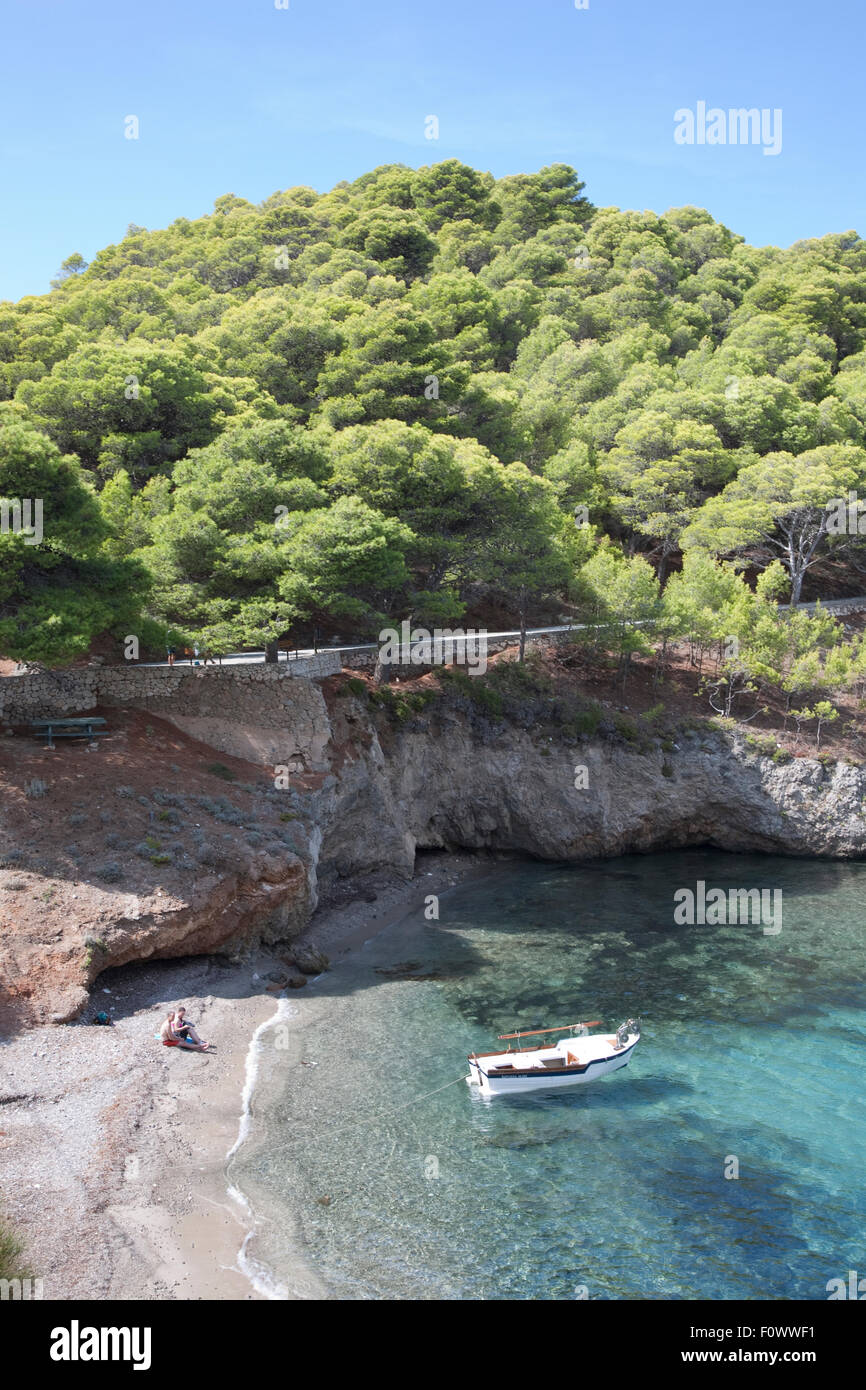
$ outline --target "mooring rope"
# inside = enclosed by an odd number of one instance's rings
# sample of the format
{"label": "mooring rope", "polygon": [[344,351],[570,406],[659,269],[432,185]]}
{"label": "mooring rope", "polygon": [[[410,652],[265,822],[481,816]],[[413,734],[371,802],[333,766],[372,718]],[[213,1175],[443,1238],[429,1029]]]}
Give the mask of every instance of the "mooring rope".
{"label": "mooring rope", "polygon": [[[363,1115],[358,1118],[336,1126],[327,1126],[315,1132],[325,1134],[338,1133],[342,1130],[373,1120],[397,1114],[413,1105],[421,1102],[467,1079],[466,1073],[439,1087],[415,1097],[400,1105],[386,1110]],[[309,1133],[313,1126],[307,1126]]]}

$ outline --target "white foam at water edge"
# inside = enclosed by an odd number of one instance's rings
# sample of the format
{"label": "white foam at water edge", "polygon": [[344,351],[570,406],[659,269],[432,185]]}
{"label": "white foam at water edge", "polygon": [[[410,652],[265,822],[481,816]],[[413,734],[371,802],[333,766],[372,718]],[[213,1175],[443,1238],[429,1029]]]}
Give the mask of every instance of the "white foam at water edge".
{"label": "white foam at water edge", "polygon": [[255,1217],[251,1207],[244,1194],[233,1185],[228,1185],[228,1194],[243,1210],[247,1220],[251,1223],[238,1252],[237,1267],[248,1280],[255,1292],[270,1301],[288,1301],[290,1297],[288,1290],[271,1276],[264,1266],[247,1254],[247,1246],[255,1233]]}
{"label": "white foam at water edge", "polygon": [[[275,1025],[298,1014],[286,998],[278,999],[276,1011],[256,1029],[251,1039],[245,1066],[245,1079],[241,1099],[241,1111],[237,1138],[224,1157],[227,1164],[248,1138],[251,1122],[251,1104],[257,1078],[262,1049],[262,1037]],[[238,1254],[238,1267],[258,1294],[272,1301],[284,1301],[290,1298],[288,1290],[272,1278],[261,1265],[246,1253],[248,1244],[255,1232],[255,1215],[245,1195],[236,1186],[228,1185],[228,1197],[241,1207],[247,1220],[250,1224]]]}

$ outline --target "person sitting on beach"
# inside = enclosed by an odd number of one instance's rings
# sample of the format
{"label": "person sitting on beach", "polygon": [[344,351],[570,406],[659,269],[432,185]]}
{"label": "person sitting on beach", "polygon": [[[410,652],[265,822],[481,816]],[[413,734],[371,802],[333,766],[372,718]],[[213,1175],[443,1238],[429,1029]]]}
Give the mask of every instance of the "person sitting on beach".
{"label": "person sitting on beach", "polygon": [[178,1046],[192,1050],[208,1050],[210,1045],[199,1037],[193,1025],[185,1022],[185,1008],[169,1011],[159,1033],[164,1046]]}

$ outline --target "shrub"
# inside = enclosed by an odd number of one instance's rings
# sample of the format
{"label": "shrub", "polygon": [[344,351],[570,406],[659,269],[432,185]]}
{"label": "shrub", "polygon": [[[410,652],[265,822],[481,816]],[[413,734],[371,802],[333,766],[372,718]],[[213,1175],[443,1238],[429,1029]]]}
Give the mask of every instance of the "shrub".
{"label": "shrub", "polygon": [[502,696],[498,690],[492,688],[489,676],[480,676],[472,677],[457,667],[443,668],[440,674],[440,680],[446,688],[450,686],[457,692],[467,697],[478,707],[492,717],[501,717],[504,708]]}
{"label": "shrub", "polygon": [[751,732],[746,734],[745,739],[746,744],[761,756],[770,758],[777,764],[783,764],[792,760],[793,754],[779,745],[773,735]]}
{"label": "shrub", "polygon": [[344,683],[338,692],[340,696],[344,696],[352,695],[358,697],[364,695],[367,689],[365,684],[359,677],[350,677]]}
{"label": "shrub", "polygon": [[132,799],[134,796],[134,789],[125,785],[118,785],[115,790],[117,795],[125,799]]}
{"label": "shrub", "polygon": [[24,790],[27,797],[31,799],[40,799],[45,796],[47,789],[47,785],[42,779],[34,778],[25,784]]}
{"label": "shrub", "polygon": [[67,823],[70,828],[78,828],[86,824],[87,820],[87,816],[82,813],[72,813],[67,818]]}
{"label": "shrub", "polygon": [[111,883],[120,881],[124,875],[120,865],[117,861],[108,861],[95,869],[96,876],[106,882]]}
{"label": "shrub", "polygon": [[544,663],[544,658],[540,650],[533,646],[529,646],[526,652],[523,666],[518,662],[504,662],[494,669],[499,670],[511,670],[539,690],[549,690],[553,685]]}
{"label": "shrub", "polygon": [[29,1277],[29,1271],[22,1266],[20,1259],[23,1250],[23,1246],[17,1235],[0,1219],[0,1279],[11,1280],[16,1278],[20,1279]]}
{"label": "shrub", "polygon": [[404,721],[424,706],[418,703],[420,697],[413,694],[406,694],[400,693],[396,697],[391,708],[394,717],[399,721]]}
{"label": "shrub", "polygon": [[718,715],[710,717],[708,722],[721,731],[725,733],[731,733],[737,730],[737,721],[730,717]]}
{"label": "shrub", "polygon": [[406,694],[404,698],[410,709],[416,712],[423,710],[435,697],[433,691],[417,691]]}
{"label": "shrub", "polygon": [[370,702],[384,709],[396,719],[402,721],[423,709],[434,697],[433,692],[407,692],[396,690],[389,686],[384,686],[378,690],[369,691]]}
{"label": "shrub", "polygon": [[[151,798],[154,803],[160,806],[178,807],[182,807],[186,805],[186,799],[181,795],[173,792],[160,789],[153,789],[151,792]],[[174,765],[172,770],[180,773],[181,769]]]}
{"label": "shrub", "polygon": [[579,737],[592,736],[597,732],[602,715],[600,709],[594,705],[578,711],[572,716],[568,726],[573,733]]}
{"label": "shrub", "polygon": [[628,742],[633,743],[638,740],[638,730],[634,721],[626,715],[618,711],[613,714],[613,725],[617,733]]}
{"label": "shrub", "polygon": [[755,732],[746,733],[745,740],[746,744],[764,757],[773,758],[778,751],[778,745],[776,739],[771,735],[765,735]]}
{"label": "shrub", "polygon": [[665,715],[666,708],[665,703],[661,702],[642,713],[639,717],[648,723],[652,723],[661,719]]}
{"label": "shrub", "polygon": [[225,765],[219,762],[215,762],[207,766],[206,771],[215,776],[227,781],[237,781],[236,776],[234,772]]}

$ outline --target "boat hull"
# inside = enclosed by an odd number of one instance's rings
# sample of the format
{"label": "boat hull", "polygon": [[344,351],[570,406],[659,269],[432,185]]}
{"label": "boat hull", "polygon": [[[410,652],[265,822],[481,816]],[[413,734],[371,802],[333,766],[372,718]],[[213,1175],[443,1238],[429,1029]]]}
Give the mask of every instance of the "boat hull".
{"label": "boat hull", "polygon": [[466,1081],[475,1086],[482,1096],[514,1095],[543,1090],[562,1089],[586,1084],[627,1066],[639,1038],[634,1036],[626,1046],[611,1055],[591,1058],[577,1067],[566,1066],[554,1071],[534,1067],[523,1071],[516,1067],[510,1071],[493,1071],[492,1067],[485,1067],[485,1059],[469,1058],[470,1074]]}

